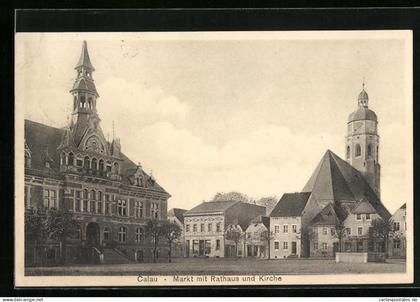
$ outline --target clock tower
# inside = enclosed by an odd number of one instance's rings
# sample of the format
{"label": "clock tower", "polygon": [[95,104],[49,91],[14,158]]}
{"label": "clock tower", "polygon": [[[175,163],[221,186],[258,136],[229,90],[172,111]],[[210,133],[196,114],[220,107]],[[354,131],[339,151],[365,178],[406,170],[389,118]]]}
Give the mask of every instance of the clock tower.
{"label": "clock tower", "polygon": [[379,152],[379,137],[377,129],[377,116],[374,111],[373,111],[368,108],[369,98],[363,83],[363,88],[358,97],[358,109],[350,114],[347,125],[347,134],[345,140],[346,161],[362,173],[368,183],[380,199],[380,175]]}

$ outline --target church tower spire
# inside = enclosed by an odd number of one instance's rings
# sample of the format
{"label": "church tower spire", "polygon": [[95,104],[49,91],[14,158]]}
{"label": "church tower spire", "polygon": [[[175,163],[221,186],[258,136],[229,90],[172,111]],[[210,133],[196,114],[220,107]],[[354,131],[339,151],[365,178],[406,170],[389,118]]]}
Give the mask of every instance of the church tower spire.
{"label": "church tower spire", "polygon": [[347,134],[345,139],[346,157],[346,161],[350,163],[353,167],[360,171],[376,194],[380,199],[380,175],[379,152],[379,137],[377,127],[378,122],[376,113],[368,108],[369,102],[369,97],[365,89],[365,82],[363,79],[362,90],[358,96],[358,109],[350,114],[347,125]]}
{"label": "church tower spire", "polygon": [[73,96],[73,121],[76,123],[81,120],[87,120],[89,116],[96,113],[96,101],[99,96],[93,79],[92,74],[95,70],[90,60],[86,41],[83,41],[82,49],[80,57],[78,62],[75,67],[75,69],[77,72],[76,79],[74,83],[73,88],[69,91]]}

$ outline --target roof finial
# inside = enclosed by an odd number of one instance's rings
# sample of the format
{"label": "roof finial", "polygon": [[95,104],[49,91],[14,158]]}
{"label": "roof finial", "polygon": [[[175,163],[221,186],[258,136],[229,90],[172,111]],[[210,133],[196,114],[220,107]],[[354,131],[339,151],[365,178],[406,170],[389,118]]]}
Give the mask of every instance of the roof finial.
{"label": "roof finial", "polygon": [[363,75],[363,80],[362,87],[364,91],[365,85],[365,75]]}
{"label": "roof finial", "polygon": [[115,138],[115,132],[114,119],[112,122],[112,135],[114,141]]}

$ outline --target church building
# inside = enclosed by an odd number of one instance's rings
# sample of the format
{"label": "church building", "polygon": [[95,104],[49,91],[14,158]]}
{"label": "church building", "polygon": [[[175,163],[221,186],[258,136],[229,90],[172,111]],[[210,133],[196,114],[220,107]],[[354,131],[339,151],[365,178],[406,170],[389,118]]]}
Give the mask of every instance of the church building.
{"label": "church building", "polygon": [[[146,235],[145,227],[148,220],[167,221],[167,203],[170,196],[156,181],[152,176],[145,173],[140,164],[136,164],[123,154],[120,140],[114,137],[109,142],[105,137],[100,125],[101,120],[98,113],[99,95],[93,78],[94,68],[90,59],[86,42],[84,40],[80,57],[75,67],[76,79],[70,91],[72,106],[72,117],[65,128],[56,128],[25,119],[25,207],[27,215],[50,208],[60,209],[71,213],[73,218],[79,222],[80,232],[75,238],[69,239],[66,258],[69,262],[90,261],[93,252],[105,263],[117,263],[135,261],[147,261],[152,255],[152,244]],[[41,243],[25,242],[26,265],[43,265],[54,264],[59,257],[58,242],[48,242]],[[166,247],[161,247],[161,254],[166,256]],[[86,257],[80,252],[87,250]]]}
{"label": "church building", "polygon": [[271,258],[279,257],[286,258],[293,256],[332,257],[339,251],[361,252],[372,251],[384,251],[385,242],[373,242],[369,237],[369,230],[372,222],[376,219],[389,220],[390,214],[380,200],[380,178],[378,120],[375,112],[368,108],[369,98],[364,86],[358,97],[358,109],[350,114],[347,125],[347,134],[345,140],[345,161],[328,149],[301,192],[292,194],[287,193],[282,197],[270,216],[270,223],[271,231],[275,234],[273,242],[275,246]]}

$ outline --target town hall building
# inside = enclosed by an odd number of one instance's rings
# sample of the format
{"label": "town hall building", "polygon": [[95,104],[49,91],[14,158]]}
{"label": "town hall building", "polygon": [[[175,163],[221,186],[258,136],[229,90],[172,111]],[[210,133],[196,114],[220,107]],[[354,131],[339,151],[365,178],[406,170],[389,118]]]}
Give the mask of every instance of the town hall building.
{"label": "town hall building", "polygon": [[[81,232],[74,238],[69,239],[66,258],[71,262],[90,261],[92,253],[96,253],[99,258],[106,263],[117,263],[133,261],[146,261],[152,257],[152,244],[145,234],[145,227],[148,220],[167,221],[167,201],[170,196],[156,181],[152,176],[145,173],[140,164],[136,164],[123,153],[119,138],[106,139],[100,125],[101,121],[98,112],[99,96],[93,77],[94,68],[90,59],[86,42],[84,40],[80,57],[75,67],[76,79],[70,91],[73,111],[71,119],[65,128],[56,128],[25,119],[25,206],[27,215],[50,208],[60,209],[71,213],[73,218],[79,222]],[[36,245],[32,242],[25,242],[26,265],[44,265],[53,264],[59,257],[58,242],[48,242]],[[166,256],[166,247],[160,247],[158,255]],[[86,256],[80,251],[87,251]]]}

